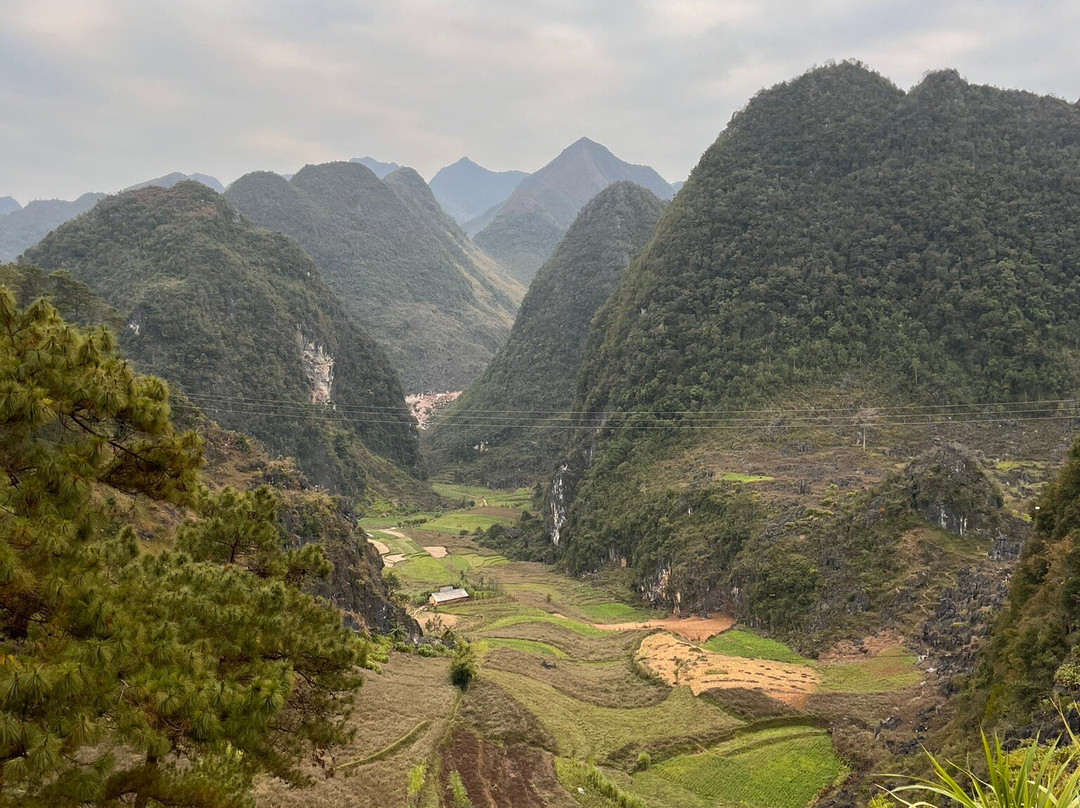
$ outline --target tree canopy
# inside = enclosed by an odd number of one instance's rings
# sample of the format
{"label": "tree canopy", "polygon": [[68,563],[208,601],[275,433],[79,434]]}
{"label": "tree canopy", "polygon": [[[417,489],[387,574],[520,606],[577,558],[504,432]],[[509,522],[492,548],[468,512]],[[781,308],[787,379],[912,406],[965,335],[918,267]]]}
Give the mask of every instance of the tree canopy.
{"label": "tree canopy", "polygon": [[[342,626],[340,613],[297,588],[308,578],[328,571],[317,548],[287,549],[275,524],[276,500],[268,491],[208,493],[200,484],[201,444],[195,433],[178,433],[170,423],[169,390],[161,380],[137,374],[119,354],[106,328],[84,331],[67,323],[41,298],[20,311],[10,291],[0,286],[0,601],[0,806],[180,806],[234,808],[250,805],[249,786],[259,771],[300,782],[300,757],[343,737],[341,714],[358,682],[361,642]],[[187,509],[193,516],[180,528],[174,548],[143,548],[130,517],[139,498]]]}

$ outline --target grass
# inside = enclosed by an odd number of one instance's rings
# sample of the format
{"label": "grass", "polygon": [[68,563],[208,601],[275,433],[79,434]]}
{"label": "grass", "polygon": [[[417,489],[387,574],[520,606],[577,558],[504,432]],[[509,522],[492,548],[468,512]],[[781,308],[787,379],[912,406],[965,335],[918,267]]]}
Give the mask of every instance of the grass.
{"label": "grass", "polygon": [[530,624],[534,623],[554,625],[585,637],[602,637],[608,634],[606,630],[600,629],[582,622],[567,618],[563,618],[542,612],[534,614],[525,614],[515,615],[503,618],[485,627],[485,631],[491,631],[522,624]]}
{"label": "grass", "polygon": [[520,653],[506,646],[486,654],[483,664],[488,668],[522,675],[553,687],[569,697],[598,706],[617,708],[646,707],[661,704],[670,694],[670,687],[644,678],[637,674],[625,657],[612,660],[584,661],[577,659],[549,643],[540,643],[561,652],[564,658],[554,663],[535,654]]}
{"label": "grass", "polygon": [[916,666],[916,656],[905,649],[894,649],[854,663],[818,667],[821,677],[820,691],[827,692],[872,693],[900,690],[919,683],[923,678],[923,674]]}
{"label": "grass", "polygon": [[579,805],[585,808],[624,808],[615,800],[604,796],[589,780],[587,774],[587,767],[573,760],[562,757],[555,757],[554,764],[556,776],[560,783]]}
{"label": "grass", "polygon": [[491,648],[506,648],[526,653],[531,653],[563,659],[567,659],[568,655],[563,651],[549,644],[539,641],[516,638],[489,637],[484,642]]}
{"label": "grass", "polygon": [[393,566],[392,571],[407,585],[438,586],[458,584],[462,574],[444,563],[445,559],[436,559],[424,553],[406,560]]}
{"label": "grass", "polygon": [[734,472],[729,472],[722,475],[720,479],[726,482],[735,482],[747,484],[774,481],[773,477],[765,475],[750,475]]}
{"label": "grass", "polygon": [[593,756],[599,759],[625,747],[643,749],[650,741],[686,737],[732,728],[742,723],[714,706],[696,699],[688,688],[675,688],[663,702],[657,705],[638,708],[614,708],[592,705],[567,695],[552,686],[521,675],[487,669],[483,675],[490,678],[535,715],[555,740],[560,754],[584,759]]}
{"label": "grass", "polygon": [[644,622],[656,616],[649,610],[634,607],[623,603],[611,601],[592,603],[582,603],[575,606],[576,610],[589,620],[602,623]]}
{"label": "grass", "polygon": [[753,659],[760,659],[779,662],[808,665],[814,664],[796,653],[783,643],[743,629],[732,629],[713,637],[700,646],[709,651],[728,656]]}
{"label": "grass", "polygon": [[830,738],[824,730],[794,727],[750,733],[701,753],[675,756],[633,776],[632,790],[653,804],[691,806],[734,803],[765,808],[804,808],[826,787],[835,782],[844,769],[835,752]]}
{"label": "grass", "polygon": [[496,524],[511,524],[513,520],[509,518],[462,512],[451,512],[422,525],[423,530],[431,532],[456,534],[463,530],[470,534],[479,528],[485,530]]}

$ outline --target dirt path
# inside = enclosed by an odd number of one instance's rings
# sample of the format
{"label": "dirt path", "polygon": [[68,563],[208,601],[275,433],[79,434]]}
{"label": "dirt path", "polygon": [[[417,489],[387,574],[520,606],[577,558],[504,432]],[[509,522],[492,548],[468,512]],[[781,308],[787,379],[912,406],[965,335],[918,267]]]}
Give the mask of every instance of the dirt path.
{"label": "dirt path", "polygon": [[646,628],[660,628],[694,642],[702,642],[731,628],[735,623],[734,619],[724,615],[717,615],[706,618],[694,617],[681,618],[674,616],[662,619],[657,619],[641,622],[633,622],[610,624],[595,624],[596,628],[613,631],[631,630]]}
{"label": "dirt path", "polygon": [[441,629],[453,628],[461,619],[460,615],[438,612],[439,613],[421,610],[411,614],[420,625],[425,634],[429,634],[433,628],[443,628]]}
{"label": "dirt path", "polygon": [[386,528],[382,528],[378,531],[395,537],[407,540],[409,540],[408,536],[398,530]]}
{"label": "dirt path", "polygon": [[710,689],[745,689],[758,691],[799,709],[805,707],[807,696],[817,691],[820,680],[816,671],[803,665],[721,655],[694,646],[669,634],[655,634],[644,639],[636,655],[637,660],[672,685],[688,685],[695,695]]}
{"label": "dirt path", "polygon": [[390,553],[390,549],[385,543],[369,537],[368,541],[376,548],[380,555],[385,556]]}

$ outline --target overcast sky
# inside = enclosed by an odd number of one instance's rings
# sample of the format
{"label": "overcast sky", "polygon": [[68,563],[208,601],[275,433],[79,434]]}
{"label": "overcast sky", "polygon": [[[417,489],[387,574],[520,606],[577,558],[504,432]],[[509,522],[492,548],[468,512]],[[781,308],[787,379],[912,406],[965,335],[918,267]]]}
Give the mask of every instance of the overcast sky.
{"label": "overcast sky", "polygon": [[226,183],[252,169],[292,172],[304,164],[367,155],[414,166],[426,177],[465,154],[492,169],[536,170],[582,134],[603,143],[624,160],[651,165],[670,180],[683,179],[730,118],[756,91],[829,60],[858,58],[907,89],[929,69],[957,67],[970,81],[1057,95],[1075,102],[1080,94],[1080,0],[930,0],[824,0],[547,0],[0,0],[0,192],[22,201],[49,197],[72,198],[88,190],[110,191],[172,171],[211,173]]}

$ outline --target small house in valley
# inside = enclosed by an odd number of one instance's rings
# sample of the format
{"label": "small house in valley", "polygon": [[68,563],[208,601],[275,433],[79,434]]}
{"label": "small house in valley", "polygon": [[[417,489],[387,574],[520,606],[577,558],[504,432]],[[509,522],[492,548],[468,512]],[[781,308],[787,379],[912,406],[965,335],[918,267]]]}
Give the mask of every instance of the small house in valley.
{"label": "small house in valley", "polygon": [[462,588],[450,586],[443,586],[437,591],[430,594],[429,600],[430,605],[435,606],[447,605],[469,599],[469,595],[467,591]]}

